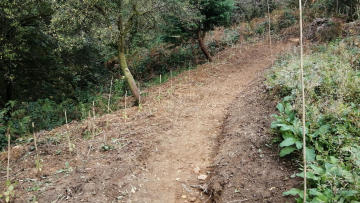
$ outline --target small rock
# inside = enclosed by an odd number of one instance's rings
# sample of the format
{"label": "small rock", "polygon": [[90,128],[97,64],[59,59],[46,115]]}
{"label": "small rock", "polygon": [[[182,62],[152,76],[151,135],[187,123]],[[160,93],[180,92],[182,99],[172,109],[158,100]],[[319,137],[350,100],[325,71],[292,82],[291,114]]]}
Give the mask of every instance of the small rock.
{"label": "small rock", "polygon": [[195,202],[197,198],[195,197],[189,197],[188,201],[189,200],[191,202]]}
{"label": "small rock", "polygon": [[206,180],[207,176],[208,175],[202,174],[198,176],[198,179],[201,180]]}
{"label": "small rock", "polygon": [[200,168],[198,167],[194,168],[193,170],[195,174],[199,174],[200,170]]}
{"label": "small rock", "polygon": [[181,198],[186,199],[188,197],[186,195],[182,195]]}

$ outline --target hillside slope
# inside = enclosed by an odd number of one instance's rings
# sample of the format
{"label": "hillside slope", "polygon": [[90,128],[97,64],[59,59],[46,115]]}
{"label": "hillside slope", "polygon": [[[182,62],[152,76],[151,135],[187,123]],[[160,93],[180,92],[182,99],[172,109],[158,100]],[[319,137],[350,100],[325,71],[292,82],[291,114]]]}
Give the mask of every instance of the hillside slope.
{"label": "hillside slope", "polygon": [[[39,141],[40,158],[42,159],[42,173],[37,176],[34,164],[35,153],[33,149],[32,143],[26,145],[13,148],[11,166],[11,179],[18,182],[15,191],[17,201],[37,200],[41,202],[150,202],[208,202],[212,197],[206,195],[207,189],[206,181],[211,172],[215,150],[218,144],[217,139],[221,134],[224,119],[227,113],[227,109],[250,82],[259,77],[264,69],[268,68],[278,53],[291,49],[291,44],[279,42],[273,48],[273,58],[269,59],[269,47],[263,43],[249,44],[238,44],[222,52],[215,57],[215,62],[205,64],[194,70],[190,70],[163,84],[146,90],[141,108],[133,107],[94,119],[87,120],[81,123],[73,123],[68,126],[63,126],[52,131],[41,133]],[[76,145],[73,153],[68,153],[66,138],[67,132],[71,136],[71,142]],[[6,171],[2,167],[0,180],[4,183]],[[6,154],[2,154],[0,158],[4,166]],[[93,124],[97,127],[95,134],[91,133]]]}

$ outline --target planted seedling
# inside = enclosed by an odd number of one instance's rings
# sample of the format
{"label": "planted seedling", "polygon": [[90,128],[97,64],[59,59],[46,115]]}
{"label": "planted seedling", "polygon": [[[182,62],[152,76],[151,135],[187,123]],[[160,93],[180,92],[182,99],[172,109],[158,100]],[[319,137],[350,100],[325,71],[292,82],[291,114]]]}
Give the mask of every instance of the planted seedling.
{"label": "planted seedling", "polygon": [[108,151],[115,149],[114,148],[114,146],[104,144],[101,146],[101,150],[105,152]]}
{"label": "planted seedling", "polygon": [[14,191],[16,184],[17,183],[11,183],[8,179],[5,184],[5,191],[1,194],[0,195],[0,199],[4,199],[6,203],[11,202],[12,198],[14,198],[15,194],[15,189]]}
{"label": "planted seedling", "polygon": [[65,168],[58,170],[57,170],[56,174],[64,173],[68,174],[73,171],[73,169],[70,165],[69,162],[65,162]]}

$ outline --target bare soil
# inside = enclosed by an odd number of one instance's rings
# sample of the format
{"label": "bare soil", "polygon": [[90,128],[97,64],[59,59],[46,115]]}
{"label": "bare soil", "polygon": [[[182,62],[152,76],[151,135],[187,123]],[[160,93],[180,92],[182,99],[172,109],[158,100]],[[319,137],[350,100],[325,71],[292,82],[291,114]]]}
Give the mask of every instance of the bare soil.
{"label": "bare soil", "polygon": [[[242,134],[244,141],[236,145],[229,145],[229,149],[224,149],[229,141],[222,139],[223,124],[228,108],[245,88],[255,79],[260,77],[265,69],[269,67],[277,54],[291,49],[291,44],[280,42],[272,47],[272,58],[269,57],[269,47],[263,43],[249,44],[238,44],[218,54],[213,63],[204,64],[196,69],[187,71],[165,83],[145,90],[146,96],[141,107],[132,107],[107,115],[60,127],[50,132],[39,133],[39,149],[42,162],[42,172],[37,174],[34,164],[35,152],[31,143],[11,148],[11,180],[17,182],[15,190],[15,202],[27,202],[34,199],[40,202],[209,202],[214,200],[227,201],[224,195],[234,195],[227,192],[228,182],[238,189],[257,187],[264,182],[264,192],[274,187],[276,192],[270,194],[275,198],[281,198],[280,192],[292,184],[285,184],[283,177],[290,175],[288,170],[276,170],[283,165],[274,155],[264,149],[263,159],[250,158],[260,154],[250,148],[249,141],[254,139],[251,134]],[[248,161],[233,163],[233,174],[238,173],[246,175],[244,171],[251,169],[257,172],[246,178],[253,180],[236,179],[222,184],[221,175],[224,168],[212,167],[214,162],[222,164],[221,158],[229,160],[229,154],[224,154],[226,151],[235,155],[240,152],[248,152]],[[1,164],[0,176],[1,188],[4,184],[6,171],[5,167],[6,153],[1,153],[0,158]],[[67,149],[66,134],[71,136],[71,141],[75,146],[75,151],[71,153]],[[259,178],[259,173],[274,174],[267,179],[252,185]],[[250,121],[253,110],[245,108],[243,114],[249,117],[246,123],[267,121]],[[261,142],[255,142],[254,146],[261,150]],[[260,130],[255,124],[252,133]],[[211,187],[207,187],[210,175]],[[269,167],[262,166],[269,161]],[[246,192],[243,197],[249,198]],[[218,188],[216,182],[221,182]],[[210,192],[216,196],[210,195],[206,194]],[[96,129],[94,134],[92,125]],[[214,158],[216,151],[218,155]]]}

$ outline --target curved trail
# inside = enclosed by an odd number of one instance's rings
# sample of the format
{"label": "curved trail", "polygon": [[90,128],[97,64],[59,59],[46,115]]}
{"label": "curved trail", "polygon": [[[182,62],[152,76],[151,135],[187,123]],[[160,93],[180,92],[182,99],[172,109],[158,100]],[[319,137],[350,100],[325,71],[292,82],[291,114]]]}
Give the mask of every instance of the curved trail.
{"label": "curved trail", "polygon": [[217,136],[221,133],[222,125],[227,108],[240,92],[263,71],[271,65],[271,61],[281,52],[290,48],[290,44],[282,43],[274,44],[272,59],[268,56],[269,50],[267,45],[260,43],[252,45],[237,45],[224,51],[217,56],[215,62],[203,65],[194,70],[184,72],[173,81],[173,90],[170,81],[156,88],[161,88],[150,92],[162,92],[158,95],[148,96],[144,106],[144,111],[153,111],[155,117],[165,118],[171,123],[170,127],[159,134],[156,139],[159,144],[148,155],[144,168],[133,173],[129,183],[133,189],[128,198],[127,202],[206,202],[210,198],[200,192],[199,188],[206,189],[203,178],[209,175]]}

